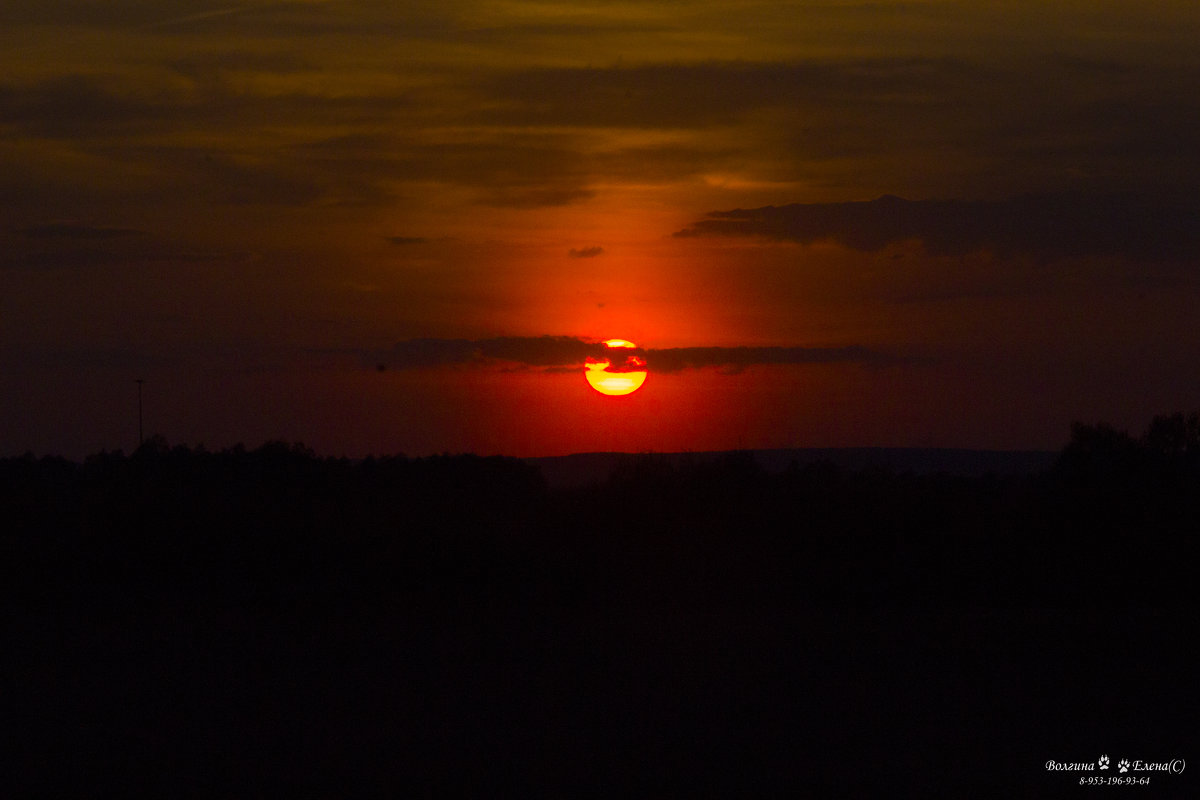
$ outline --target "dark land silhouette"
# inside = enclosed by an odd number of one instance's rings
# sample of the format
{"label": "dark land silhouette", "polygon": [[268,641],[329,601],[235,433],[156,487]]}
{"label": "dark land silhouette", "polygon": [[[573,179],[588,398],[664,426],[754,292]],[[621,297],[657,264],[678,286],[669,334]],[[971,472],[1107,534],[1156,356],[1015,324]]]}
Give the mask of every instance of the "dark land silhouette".
{"label": "dark land silhouette", "polygon": [[[748,450],[736,451],[741,458],[750,457],[766,474],[775,474],[790,468],[821,464],[846,472],[881,469],[894,472],[982,477],[988,475],[1007,476],[1017,474],[1032,474],[1045,471],[1059,455],[1052,451],[996,451],[942,448],[860,448],[805,448]],[[550,488],[577,487],[604,482],[631,455],[617,452],[592,452],[553,457],[527,458],[522,460],[539,468]],[[673,468],[690,468],[702,463],[728,458],[727,452],[686,452],[641,454],[668,461]]]}
{"label": "dark land silhouette", "polygon": [[[817,796],[975,795],[998,791],[1055,798],[1073,790],[1079,776],[1046,772],[1045,761],[1093,761],[1102,753],[1157,760],[1188,756],[1196,728],[1193,577],[1200,544],[1200,415],[1159,417],[1137,438],[1103,425],[1077,425],[1060,454],[1015,456],[993,469],[962,468],[963,454],[919,468],[794,455],[789,461],[747,453],[618,456],[603,479],[548,479],[537,462],[475,456],[327,458],[285,442],[209,453],[152,438],[132,454],[101,452],[81,462],[27,456],[0,460],[8,669],[5,709],[14,792],[85,795],[147,783],[170,796],[352,795],[371,790],[393,795],[712,796],[788,793]],[[1154,789],[1184,796],[1195,786],[1189,774],[1156,777]]]}

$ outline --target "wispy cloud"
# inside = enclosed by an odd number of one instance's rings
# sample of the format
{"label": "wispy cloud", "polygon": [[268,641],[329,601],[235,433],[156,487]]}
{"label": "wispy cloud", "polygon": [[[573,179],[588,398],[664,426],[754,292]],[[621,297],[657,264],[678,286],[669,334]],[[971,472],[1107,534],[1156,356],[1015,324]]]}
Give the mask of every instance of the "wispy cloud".
{"label": "wispy cloud", "polygon": [[147,24],[143,27],[147,29],[157,29],[175,26],[220,17],[227,16],[254,9],[267,4],[261,4],[253,5],[246,5],[189,14]]}
{"label": "wispy cloud", "polygon": [[571,248],[568,252],[568,256],[572,258],[591,258],[600,256],[605,252],[603,247],[597,246],[589,246],[581,248]]}
{"label": "wispy cloud", "polygon": [[320,5],[324,0],[308,0],[302,3],[295,0],[265,0],[261,2],[249,3],[218,9],[210,9],[171,17],[167,19],[146,23],[140,27],[146,30],[155,30],[187,25],[196,22],[201,22],[251,12],[259,12],[271,9],[286,8],[302,8],[307,5]]}

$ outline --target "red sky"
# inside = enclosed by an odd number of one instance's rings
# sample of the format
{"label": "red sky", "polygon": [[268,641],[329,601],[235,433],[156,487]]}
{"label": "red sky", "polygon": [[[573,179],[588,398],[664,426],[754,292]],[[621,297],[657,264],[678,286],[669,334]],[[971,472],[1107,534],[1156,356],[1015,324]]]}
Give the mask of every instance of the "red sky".
{"label": "red sky", "polygon": [[[144,378],[145,430],[194,446],[300,440],[326,454],[473,452],[533,456],[586,451],[828,446],[1060,447],[1073,420],[1103,420],[1138,431],[1153,414],[1200,407],[1200,200],[1200,9],[1192,2],[594,2],[401,3],[330,0],[244,3],[64,2],[4,5],[0,77],[0,454],[82,454],[137,446],[137,378]],[[573,348],[617,336],[646,347],[651,376],[635,396],[605,399],[588,389]]]}

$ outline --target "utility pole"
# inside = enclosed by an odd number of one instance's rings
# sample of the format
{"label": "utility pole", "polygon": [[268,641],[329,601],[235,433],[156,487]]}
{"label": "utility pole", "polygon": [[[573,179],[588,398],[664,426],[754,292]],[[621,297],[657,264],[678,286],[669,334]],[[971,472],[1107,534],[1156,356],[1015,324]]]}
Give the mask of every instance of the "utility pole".
{"label": "utility pole", "polygon": [[138,386],[138,418],[139,440],[139,449],[142,445],[144,440],[143,437],[143,414],[142,391],[142,386],[145,381],[140,378],[135,380]]}

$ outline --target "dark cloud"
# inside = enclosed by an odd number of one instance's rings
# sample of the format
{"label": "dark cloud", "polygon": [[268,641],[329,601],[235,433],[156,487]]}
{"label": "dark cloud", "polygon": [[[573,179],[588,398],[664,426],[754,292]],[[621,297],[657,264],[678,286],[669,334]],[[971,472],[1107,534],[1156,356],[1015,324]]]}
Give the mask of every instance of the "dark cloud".
{"label": "dark cloud", "polygon": [[[543,68],[482,75],[472,91],[495,101],[475,104],[466,118],[488,125],[657,129],[723,132],[710,138],[711,155],[699,153],[676,172],[730,169],[766,180],[895,187],[902,192],[953,196],[982,191],[994,196],[1081,186],[1120,190],[1168,185],[1189,189],[1200,171],[1200,95],[1188,90],[1200,77],[1196,64],[1076,59],[1032,55],[1026,59],[999,64],[980,57],[893,57],[763,62],[718,61],[587,68]],[[661,162],[641,159],[637,168],[658,169]]]}
{"label": "dark cloud", "polygon": [[129,259],[128,255],[109,250],[93,249],[70,249],[70,250],[50,252],[36,252],[20,254],[7,253],[0,257],[0,269],[57,270],[71,270],[126,265]]}
{"label": "dark cloud", "polygon": [[[366,82],[332,86],[317,67],[294,53],[263,46],[234,59],[227,44],[210,53],[174,59],[145,84],[114,75],[68,74],[33,82],[0,84],[0,122],[19,137],[54,139],[101,160],[93,165],[113,197],[141,188],[148,194],[178,189],[183,196],[217,203],[331,207],[392,205],[407,184],[464,186],[477,204],[509,208],[555,207],[581,202],[615,180],[672,181],[725,172],[762,181],[820,183],[853,182],[921,195],[965,193],[999,194],[1086,184],[1117,188],[1193,184],[1200,167],[1200,101],[1180,88],[1200,77],[1190,66],[1169,74],[1150,66],[1068,59],[1002,69],[949,58],[886,58],[809,62],[727,62],[446,73],[436,82],[399,86]],[[671,130],[669,144],[597,146],[586,128]],[[47,187],[63,177],[23,174],[38,167],[10,163],[0,182],[0,196],[25,196],[24,184]],[[292,132],[290,141],[267,135],[278,127]],[[445,128],[466,131],[450,138],[430,134]],[[202,153],[195,140],[214,143]]]}
{"label": "dark cloud", "polygon": [[588,246],[581,248],[571,248],[568,252],[568,256],[572,258],[591,258],[600,256],[605,252],[602,246]]}
{"label": "dark cloud", "polygon": [[[488,63],[475,68],[397,67],[390,50],[396,39],[508,42],[619,30],[647,31],[646,20],[605,23],[600,19],[575,27],[560,21],[491,27],[465,24],[451,4],[330,4],[274,3],[219,7],[192,0],[170,7],[141,0],[97,4],[74,0],[9,11],[9,22],[133,27],[158,40],[186,30],[204,32],[206,47],[187,47],[140,78],[118,69],[78,71],[25,81],[10,75],[0,87],[0,124],[18,138],[54,139],[105,162],[88,164],[116,196],[153,181],[147,192],[179,187],[181,196],[217,203],[333,206],[394,204],[395,196],[429,190],[428,183],[468,187],[475,203],[497,207],[532,208],[573,204],[622,179],[659,182],[725,172],[756,181],[835,185],[871,196],[883,187],[918,196],[1003,194],[1066,185],[1069,176],[1116,188],[1168,182],[1191,187],[1200,169],[1200,95],[1189,90],[1200,76],[1195,64],[1051,55],[989,63],[984,57],[852,57],[764,62],[697,60],[604,67],[514,68]],[[372,34],[352,64],[284,44],[298,32]],[[589,128],[604,132],[638,128],[671,131],[670,142],[629,148],[628,141],[599,147]],[[0,180],[0,196],[24,196],[24,184],[52,185],[11,157]],[[411,80],[360,80],[373,63],[381,76],[405,72]],[[197,141],[213,149],[211,160],[198,164]],[[342,139],[321,140],[331,131],[342,131]]]}
{"label": "dark cloud", "polygon": [[14,236],[0,239],[0,270],[56,271],[114,267],[132,269],[151,264],[246,263],[249,252],[211,246],[163,237],[141,230],[66,224],[43,224],[17,229]]}
{"label": "dark cloud", "polygon": [[426,243],[428,240],[423,237],[401,236],[390,236],[385,238],[391,244],[400,246]]}
{"label": "dark cloud", "polygon": [[249,50],[217,46],[198,53],[191,53],[167,62],[167,66],[182,75],[201,80],[212,80],[223,70],[252,70],[268,74],[281,74],[290,75],[319,70],[320,64],[296,50]]}
{"label": "dark cloud", "polygon": [[465,142],[426,141],[421,135],[407,136],[402,133],[385,136],[367,134],[332,138],[300,145],[294,151],[295,160],[326,177],[346,183],[353,179],[363,186],[415,182],[443,184],[468,188],[476,202],[492,207],[529,208],[560,206],[591,198],[595,193],[588,185],[594,178],[578,152],[582,142],[577,135],[535,131],[516,133],[509,132],[480,134]]}
{"label": "dark cloud", "polygon": [[407,3],[399,14],[390,4],[365,2],[353,4],[296,3],[285,0],[248,3],[214,3],[207,0],[181,0],[167,4],[150,0],[56,0],[52,3],[5,2],[3,6],[5,23],[15,24],[87,26],[102,29],[133,29],[163,35],[196,34],[223,35],[244,34],[248,30],[265,30],[277,35],[348,33],[385,33],[393,37],[409,37],[447,30],[451,3]]}
{"label": "dark cloud", "polygon": [[580,187],[558,186],[548,186],[544,187],[531,186],[527,187],[511,187],[487,192],[483,198],[484,204],[495,207],[520,208],[533,208],[563,206],[588,199],[596,195],[593,190]]}
{"label": "dark cloud", "polygon": [[[60,24],[83,25],[101,27],[125,27],[147,23],[163,19],[164,14],[162,5],[148,0],[115,0],[111,2],[97,3],[86,0],[58,0],[53,3],[6,3],[4,7],[6,19],[16,24]],[[212,4],[190,0],[172,4],[172,11],[176,16],[211,11]]]}
{"label": "dark cloud", "polygon": [[870,100],[889,104],[912,103],[935,86],[943,93],[962,86],[976,70],[966,63],[940,59],[901,58],[838,62],[739,62],[717,61],[694,64],[658,64],[604,68],[547,68],[507,73],[489,78],[483,89],[508,101],[480,111],[491,122],[588,126],[697,127],[729,124],[731,120],[760,108],[805,106],[846,107]]}
{"label": "dark cloud", "polygon": [[168,123],[177,111],[158,102],[151,102],[114,91],[92,76],[64,75],[31,86],[0,85],[0,122],[25,134],[50,138],[79,139],[103,133],[128,133],[136,126]]}
{"label": "dark cloud", "polygon": [[[424,125],[445,123],[445,112],[436,112],[437,99],[416,91],[320,92],[321,81],[298,81],[287,65],[258,71],[265,77],[284,75],[288,91],[263,93],[246,90],[217,65],[184,63],[171,68],[183,79],[142,86],[126,85],[115,79],[72,74],[29,84],[0,84],[0,123],[19,138],[59,140],[95,159],[92,185],[107,183],[107,199],[139,192],[159,196],[168,191],[210,202],[239,205],[324,206],[389,205],[401,184],[415,182],[467,187],[478,203],[495,207],[532,208],[568,205],[592,197],[595,166],[582,157],[579,134],[538,131],[479,132],[455,142],[424,135]],[[43,187],[65,180],[39,161],[28,167],[13,163],[0,180],[0,199],[29,197],[24,184]],[[260,144],[259,132],[283,124],[295,132],[324,125],[343,127],[352,119],[349,135]],[[213,141],[213,147],[202,149],[176,138],[182,130]],[[373,132],[381,126],[389,129],[387,136]]]}
{"label": "dark cloud", "polygon": [[35,239],[56,239],[101,240],[141,234],[142,232],[135,229],[95,227],[81,225],[59,224],[47,224],[26,227],[17,231],[27,237]]}
{"label": "dark cloud", "polygon": [[388,366],[399,369],[445,366],[492,361],[512,362],[535,367],[552,367],[584,363],[587,358],[603,352],[604,346],[574,337],[558,336],[536,337],[499,337],[479,340],[422,338],[400,342],[383,358]]}
{"label": "dark cloud", "polygon": [[[501,337],[477,340],[428,338],[408,340],[397,344],[388,354],[371,353],[367,362],[399,369],[505,362],[557,372],[580,368],[588,358],[608,358],[612,353],[601,343],[565,336],[543,336],[539,337]],[[653,349],[622,349],[619,353],[644,358],[650,371],[670,373],[713,366],[735,372],[756,365],[815,364],[845,362],[883,364],[894,360],[883,354],[858,346],[834,348],[778,347],[704,347]]]}
{"label": "dark cloud", "polygon": [[1058,194],[1020,197],[1003,201],[911,201],[888,195],[872,201],[823,204],[799,204],[716,212],[673,235],[677,237],[717,236],[756,236],[774,240],[807,243],[828,239],[859,251],[878,251],[891,244],[918,239],[929,253],[940,255],[958,255],[985,250],[1002,256],[1023,255],[1046,259],[1090,255],[1119,255],[1131,258],[1162,259],[1193,258],[1200,249],[1200,209],[1196,202],[1134,194],[1108,195]]}

